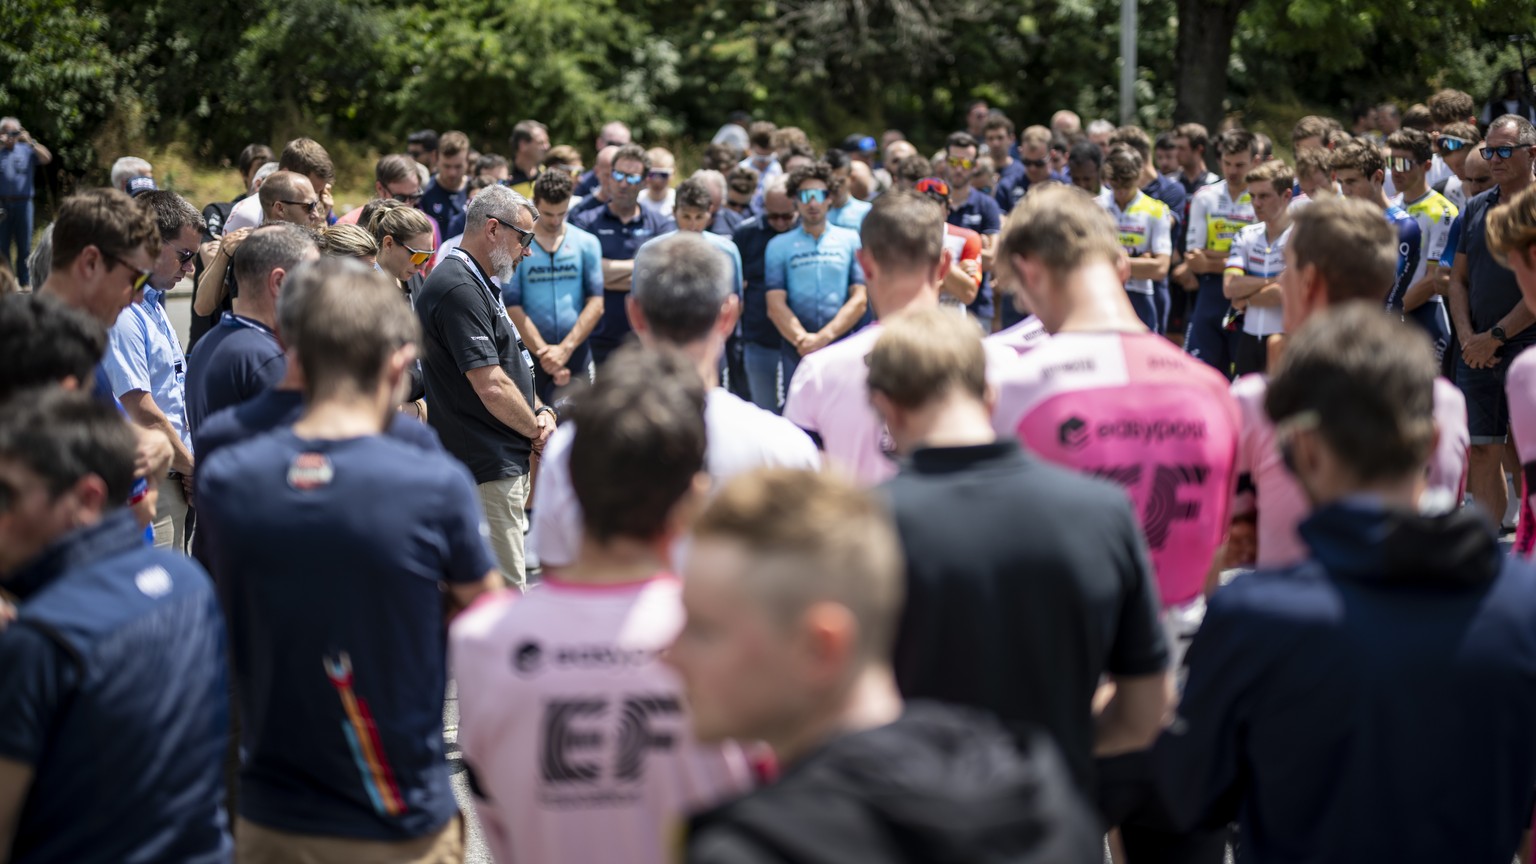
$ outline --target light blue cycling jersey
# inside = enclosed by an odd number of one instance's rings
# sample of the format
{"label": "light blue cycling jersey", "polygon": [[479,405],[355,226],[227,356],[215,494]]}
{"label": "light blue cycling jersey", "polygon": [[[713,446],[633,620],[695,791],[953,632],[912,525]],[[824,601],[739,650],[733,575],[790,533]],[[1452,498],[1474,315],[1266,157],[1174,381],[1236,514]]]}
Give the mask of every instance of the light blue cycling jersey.
{"label": "light blue cycling jersey", "polygon": [[507,307],[521,306],[544,340],[550,343],[559,342],[571,331],[588,299],[603,296],[602,251],[597,236],[567,223],[564,241],[552,252],[546,251],[536,239],[530,246],[531,255],[519,263],[512,279],[502,285],[503,300]]}
{"label": "light blue cycling jersey", "polygon": [[815,332],[826,326],[848,299],[851,285],[864,285],[865,276],[855,256],[861,245],[860,234],[828,223],[820,238],[812,237],[801,225],[769,241],[766,252],[764,281],[767,291],[782,290],[786,292],[788,305],[808,332]]}

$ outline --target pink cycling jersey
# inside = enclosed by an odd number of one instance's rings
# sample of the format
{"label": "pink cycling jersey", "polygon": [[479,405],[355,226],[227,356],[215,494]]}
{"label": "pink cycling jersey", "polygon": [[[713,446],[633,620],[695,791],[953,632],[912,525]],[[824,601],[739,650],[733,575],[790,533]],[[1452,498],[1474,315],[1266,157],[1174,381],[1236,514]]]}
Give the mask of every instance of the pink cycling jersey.
{"label": "pink cycling jersey", "polygon": [[994,420],[999,434],[1014,434],[1032,451],[1046,459],[1123,485],[1139,513],[1165,608],[1184,604],[1201,595],[1211,563],[1226,535],[1234,475],[1238,418],[1224,377],[1155,334],[1085,333],[1059,333],[1019,358],[998,381],[998,403]]}
{"label": "pink cycling jersey", "polygon": [[1522,468],[1521,500],[1515,548],[1519,554],[1530,557],[1536,547],[1536,517],[1532,499],[1536,462],[1536,351],[1528,350],[1517,356],[1508,369],[1505,383],[1511,430]]}
{"label": "pink cycling jersey", "polygon": [[[1289,567],[1308,558],[1310,553],[1297,529],[1312,508],[1303,490],[1285,467],[1275,442],[1274,428],[1263,408],[1268,382],[1264,375],[1254,374],[1239,378],[1232,387],[1242,425],[1239,440],[1238,475],[1249,474],[1255,489],[1257,516],[1257,568],[1265,569]],[[1426,467],[1426,491],[1437,507],[1458,505],[1464,492],[1469,443],[1464,396],[1454,385],[1442,378],[1435,381],[1434,412],[1440,439]]]}
{"label": "pink cycling jersey", "polygon": [[1041,344],[1050,337],[1041,321],[1035,315],[1030,315],[1021,321],[1010,327],[985,337],[985,342],[989,345],[999,345],[1012,350],[1018,354],[1024,354]]}

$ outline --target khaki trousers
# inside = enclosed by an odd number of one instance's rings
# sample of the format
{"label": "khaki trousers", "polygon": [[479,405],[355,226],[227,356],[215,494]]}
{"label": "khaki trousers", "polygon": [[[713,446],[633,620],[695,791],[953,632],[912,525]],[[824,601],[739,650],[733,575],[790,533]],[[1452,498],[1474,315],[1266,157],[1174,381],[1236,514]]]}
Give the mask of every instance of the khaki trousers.
{"label": "khaki trousers", "polygon": [[509,585],[522,589],[526,588],[525,550],[524,543],[528,520],[525,507],[530,481],[527,474],[478,484],[478,493],[490,532],[489,539],[504,578]]}

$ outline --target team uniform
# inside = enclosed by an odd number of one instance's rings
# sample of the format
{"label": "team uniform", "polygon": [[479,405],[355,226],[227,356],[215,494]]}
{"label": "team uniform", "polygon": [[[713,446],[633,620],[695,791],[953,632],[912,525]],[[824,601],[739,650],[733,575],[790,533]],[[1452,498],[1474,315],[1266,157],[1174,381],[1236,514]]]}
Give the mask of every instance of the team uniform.
{"label": "team uniform", "polygon": [[1002,346],[1020,355],[1024,354],[1036,347],[1050,337],[1042,322],[1035,315],[1030,314],[1017,324],[991,334],[984,339],[984,344]]}
{"label": "team uniform", "polygon": [[1183,644],[1203,613],[1203,592],[1210,565],[1225,537],[1236,463],[1238,414],[1224,380],[1156,334],[1061,333],[1014,361],[999,378],[994,423],[998,434],[1016,437],[1041,458],[1116,482],[1126,488],[1139,515],[1150,552],[1173,645]]}
{"label": "team uniform", "polygon": [[[574,328],[582,310],[591,298],[603,298],[602,247],[594,235],[572,225],[566,225],[564,236],[555,250],[547,250],[536,240],[529,247],[531,253],[515,270],[512,278],[501,285],[502,300],[508,308],[521,307],[546,342],[552,345],[560,343]],[[585,340],[574,349],[566,365],[575,380],[587,374],[591,359],[590,345]],[[553,402],[554,380],[540,363],[534,366],[535,388],[541,400],[547,403]]]}
{"label": "team uniform", "polygon": [[[784,291],[790,309],[808,332],[815,333],[827,325],[848,300],[852,286],[865,284],[865,277],[854,253],[862,247],[858,232],[827,223],[820,236],[812,236],[800,225],[771,239],[767,247],[764,268],[766,291]],[[782,376],[789,381],[802,359],[795,347],[786,342],[781,349]]]}
{"label": "team uniform", "polygon": [[[1429,262],[1439,263],[1450,247],[1451,230],[1459,213],[1459,207],[1442,194],[1431,189],[1423,197],[1411,202],[1404,202],[1402,207],[1418,223],[1422,243],[1424,247],[1419,265],[1409,283],[1410,287],[1424,278]],[[1428,329],[1443,322],[1448,343],[1450,333],[1448,316],[1443,297],[1436,293],[1424,305],[1406,314]],[[1443,354],[1445,345],[1437,342],[1437,353]]]}
{"label": "team uniform", "polygon": [[596,586],[547,579],[539,591],[527,595],[503,594],[477,605],[453,625],[450,648],[455,679],[459,684],[460,742],[477,813],[493,858],[506,862],[617,861],[656,864],[673,860],[673,844],[688,814],[749,790],[752,772],[740,744],[700,745],[692,737],[680,680],[660,657],[684,625],[680,581],[662,573],[642,582]]}
{"label": "team uniform", "polygon": [[[1227,253],[1238,232],[1255,220],[1249,194],[1245,191],[1235,197],[1231,195],[1227,182],[1223,180],[1200,189],[1192,198],[1186,232],[1186,253],[1206,249]],[[1234,340],[1222,324],[1230,305],[1222,289],[1223,273],[1198,274],[1198,291],[1186,330],[1185,349],[1192,355],[1230,378],[1234,355]]]}
{"label": "team uniform", "polygon": [[[944,240],[944,248],[950,252],[952,263],[958,267],[962,261],[975,261],[978,267],[974,282],[979,288],[983,278],[980,268],[980,259],[982,251],[981,234],[969,229],[946,223],[946,232]],[[947,307],[954,307],[964,310],[964,304],[959,299],[947,294],[940,294],[940,304]]]}
{"label": "team uniform", "polygon": [[1437,361],[1442,358],[1450,337],[1449,320],[1441,297],[1436,295],[1416,309],[1403,314],[1403,299],[1409,287],[1422,278],[1426,268],[1426,239],[1421,231],[1419,221],[1401,206],[1393,205],[1386,212],[1386,217],[1398,233],[1398,262],[1395,280],[1387,298],[1387,308],[1420,326],[1431,339]]}
{"label": "team uniform", "polygon": [[[1120,244],[1132,259],[1145,254],[1172,255],[1172,217],[1168,206],[1138,190],[1135,196],[1122,211],[1111,192],[1102,193],[1096,200],[1115,220]],[[1124,287],[1136,313],[1152,332],[1161,333],[1160,318],[1155,297],[1156,289],[1155,280],[1128,278]]]}
{"label": "team uniform", "polygon": [[1511,362],[1506,378],[1506,391],[1509,409],[1509,425],[1522,467],[1521,497],[1515,549],[1521,555],[1531,557],[1536,550],[1536,510],[1531,496],[1536,492],[1536,352],[1527,351],[1520,354]]}
{"label": "team uniform", "polygon": [[[1284,251],[1292,230],[1289,225],[1273,242],[1269,239],[1267,225],[1256,223],[1242,229],[1231,246],[1226,264],[1226,273],[1258,277],[1273,282],[1284,269]],[[1267,336],[1283,332],[1283,311],[1280,306],[1266,307],[1248,307],[1245,312],[1234,361],[1238,375],[1261,371],[1267,367]]]}
{"label": "team uniform", "polygon": [[[1232,395],[1237,404],[1241,423],[1237,460],[1238,494],[1252,493],[1257,515],[1257,569],[1276,569],[1296,565],[1310,556],[1298,529],[1312,508],[1303,490],[1283,462],[1275,437],[1275,429],[1264,408],[1268,378],[1256,373],[1239,378],[1232,386]],[[1434,392],[1434,416],[1440,439],[1426,466],[1426,489],[1422,503],[1440,509],[1459,505],[1465,485],[1470,442],[1465,399],[1455,385],[1443,378],[1436,378]]]}

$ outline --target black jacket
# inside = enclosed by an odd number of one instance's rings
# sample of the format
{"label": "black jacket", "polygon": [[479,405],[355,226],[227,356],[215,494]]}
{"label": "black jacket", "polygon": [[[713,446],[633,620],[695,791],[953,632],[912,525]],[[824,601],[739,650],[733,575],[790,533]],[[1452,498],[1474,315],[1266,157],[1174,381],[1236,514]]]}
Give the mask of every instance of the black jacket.
{"label": "black jacket", "polygon": [[1101,830],[1082,802],[1056,748],[1042,735],[1031,736],[1021,752],[1007,733],[987,715],[933,703],[916,702],[891,725],[838,737],[788,770],[779,782],[691,820],[686,860],[698,864],[864,864],[1101,864]]}

